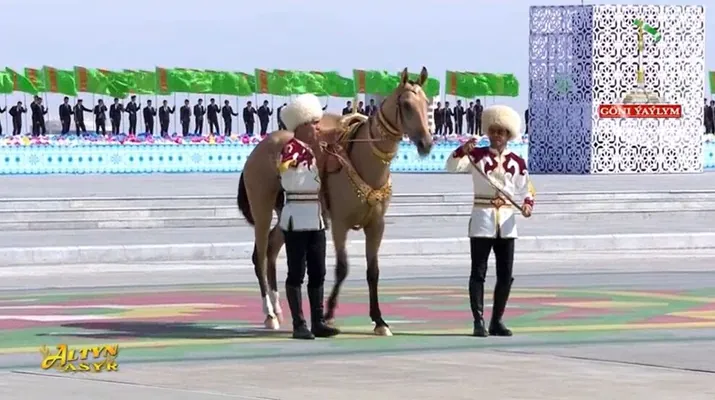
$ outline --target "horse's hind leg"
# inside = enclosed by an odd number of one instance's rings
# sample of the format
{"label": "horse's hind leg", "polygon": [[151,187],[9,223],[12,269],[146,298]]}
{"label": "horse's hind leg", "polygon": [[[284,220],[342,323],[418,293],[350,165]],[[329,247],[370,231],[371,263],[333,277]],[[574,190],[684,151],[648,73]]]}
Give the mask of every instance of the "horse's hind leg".
{"label": "horse's hind leg", "polygon": [[370,316],[375,325],[374,331],[376,335],[383,336],[393,336],[388,325],[382,317],[379,302],[378,290],[379,274],[380,274],[378,260],[378,255],[384,231],[384,219],[381,217],[370,222],[364,229],[366,241],[367,280],[369,291],[369,310]]}
{"label": "horse's hind leg", "polygon": [[341,287],[348,275],[349,269],[346,248],[346,244],[348,229],[338,224],[333,219],[332,234],[335,250],[336,258],[335,281],[334,286],[327,302],[327,308],[325,316],[326,325],[334,326],[334,316]]}
{"label": "horse's hind leg", "polygon": [[275,314],[279,322],[283,322],[283,317],[282,308],[280,304],[280,299],[277,278],[277,259],[280,251],[284,243],[283,235],[278,225],[277,225],[270,231],[269,235],[267,253],[267,278],[270,291],[268,294]]}
{"label": "horse's hind leg", "polygon": [[255,228],[255,244],[253,257],[254,269],[258,281],[262,299],[263,311],[266,317],[264,322],[265,328],[276,330],[280,328],[279,323],[268,294],[267,269],[267,253],[271,221],[272,217],[271,213],[264,215],[254,212]]}

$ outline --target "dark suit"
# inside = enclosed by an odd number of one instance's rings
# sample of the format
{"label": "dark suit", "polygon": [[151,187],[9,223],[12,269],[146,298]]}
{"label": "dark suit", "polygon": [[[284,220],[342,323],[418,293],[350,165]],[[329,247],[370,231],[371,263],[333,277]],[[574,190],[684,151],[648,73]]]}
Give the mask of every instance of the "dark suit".
{"label": "dark suit", "polygon": [[196,104],[193,109],[195,120],[195,125],[196,123],[194,134],[195,135],[201,136],[203,132],[203,124],[204,116],[206,113],[206,109],[204,105]]}
{"label": "dark suit", "polygon": [[221,114],[224,121],[224,134],[229,137],[232,133],[232,116],[238,116],[238,113],[234,112],[230,105],[224,105],[221,110]]}
{"label": "dark suit", "polygon": [[13,124],[13,136],[21,134],[22,126],[22,114],[27,112],[27,109],[21,106],[16,106],[10,107],[9,113],[12,118]]}
{"label": "dark suit", "polygon": [[347,115],[352,113],[353,111],[354,110],[350,107],[346,107],[342,109],[342,115]]}
{"label": "dark suit", "polygon": [[137,123],[137,114],[140,109],[138,105],[134,102],[129,102],[124,110],[128,113],[129,121],[129,126],[128,133],[132,135],[136,135]]}
{"label": "dark suit", "polygon": [[474,119],[475,127],[475,133],[479,135],[483,135],[481,124],[483,110],[483,106],[480,104],[476,104],[474,108],[475,112],[475,121]]}
{"label": "dark suit", "polygon": [[252,107],[249,110],[249,107],[244,107],[242,114],[246,130],[247,136],[253,136],[254,127],[255,123],[255,118],[254,114],[257,113],[256,109]]}
{"label": "dark suit", "polygon": [[112,129],[112,134],[117,135],[120,133],[121,119],[122,118],[121,113],[123,112],[124,108],[122,104],[112,104],[110,107],[109,113]]}
{"label": "dark suit", "polygon": [[96,132],[99,133],[101,132],[102,135],[106,135],[106,117],[107,107],[104,105],[98,105],[94,107],[95,120],[95,124]]}
{"label": "dark suit", "polygon": [[189,105],[185,105],[180,108],[180,120],[182,127],[182,136],[186,137],[189,133],[189,129],[191,116],[191,109]]}
{"label": "dark suit", "polygon": [[715,125],[714,114],[713,116],[714,111],[712,107],[708,105],[705,105],[704,110],[704,123],[706,131],[706,133],[715,133]]}
{"label": "dark suit", "polygon": [[459,105],[458,105],[454,107],[455,127],[455,132],[459,135],[463,134],[463,122],[465,111],[463,106]]}
{"label": "dark suit", "polygon": [[453,122],[452,118],[454,114],[451,108],[446,107],[443,109],[444,115],[444,121],[445,127],[444,134],[447,135],[452,134],[454,130]]}
{"label": "dark suit", "polygon": [[87,132],[84,122],[84,112],[92,112],[93,110],[85,107],[83,104],[76,104],[74,107],[75,125],[78,136],[80,132],[85,133]]}
{"label": "dark suit", "polygon": [[41,134],[44,135],[46,134],[46,130],[44,116],[48,112],[46,108],[34,102],[31,105],[32,132],[33,137]]}
{"label": "dark suit", "polygon": [[159,110],[160,130],[161,130],[160,134],[163,136],[168,134],[169,127],[170,123],[170,114],[173,114],[175,111],[175,107],[173,108],[166,106],[162,106]]}
{"label": "dark suit", "polygon": [[258,114],[260,125],[260,133],[262,136],[267,134],[268,125],[270,120],[270,117],[274,112],[267,106],[262,105],[257,111],[257,116]]}
{"label": "dark suit", "polygon": [[277,109],[277,113],[278,129],[281,130],[286,130],[287,128],[281,118],[281,113],[282,109],[286,106],[279,106]]}
{"label": "dark suit", "polygon": [[[220,112],[219,106],[216,104],[209,104],[207,108],[207,116],[209,127],[210,134],[220,134],[220,129],[218,121],[218,115]],[[215,127],[215,132],[214,130]]]}
{"label": "dark suit", "polygon": [[444,109],[440,107],[441,108],[436,108],[434,111],[434,115],[433,115],[435,126],[435,135],[439,135],[443,134],[444,122]]}
{"label": "dark suit", "polygon": [[59,107],[59,114],[62,126],[62,134],[66,134],[69,132],[71,123],[71,117],[73,114],[72,105],[63,103]]}
{"label": "dark suit", "polygon": [[154,118],[157,114],[156,109],[152,106],[148,106],[143,109],[143,117],[145,125],[145,132],[149,134],[153,135],[154,131],[154,124],[155,126]]}
{"label": "dark suit", "polygon": [[475,115],[474,106],[471,106],[473,107],[469,107],[466,111],[467,131],[468,136],[469,135],[473,135],[475,126],[474,125],[475,119]]}

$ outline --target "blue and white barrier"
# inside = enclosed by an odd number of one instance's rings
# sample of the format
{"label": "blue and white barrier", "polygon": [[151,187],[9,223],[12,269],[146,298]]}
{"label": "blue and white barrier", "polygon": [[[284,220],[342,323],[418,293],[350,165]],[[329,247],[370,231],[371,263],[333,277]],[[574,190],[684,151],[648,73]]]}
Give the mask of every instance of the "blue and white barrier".
{"label": "blue and white barrier", "polygon": [[[0,147],[0,175],[58,174],[197,173],[240,172],[245,162],[255,145],[232,143],[230,144],[187,144],[179,145],[163,144],[141,145],[105,145],[51,146]],[[431,154],[424,158],[419,157],[414,146],[408,143],[401,144],[398,154],[392,165],[392,172],[409,173],[443,172],[446,159],[458,144],[453,142],[436,143]],[[704,143],[705,168],[715,170],[715,142]],[[528,158],[528,144],[516,144],[509,147],[524,158]]]}

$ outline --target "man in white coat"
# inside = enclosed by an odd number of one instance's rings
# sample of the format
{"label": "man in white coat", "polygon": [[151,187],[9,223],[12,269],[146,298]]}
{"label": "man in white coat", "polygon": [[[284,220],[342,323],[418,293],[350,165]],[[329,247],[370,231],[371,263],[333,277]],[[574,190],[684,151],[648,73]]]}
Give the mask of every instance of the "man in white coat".
{"label": "man in white coat", "polygon": [[[512,332],[502,322],[513,281],[514,242],[517,237],[516,220],[517,211],[512,202],[521,201],[521,214],[527,218],[531,216],[535,193],[530,181],[525,160],[507,149],[507,145],[510,140],[515,140],[520,137],[521,122],[519,114],[508,106],[496,105],[483,109],[481,127],[490,140],[490,147],[475,147],[475,139],[462,145],[453,152],[447,161],[446,168],[449,172],[471,172],[473,178],[474,196],[473,210],[469,222],[470,251],[471,255],[471,273],[469,283],[470,304],[474,320],[473,335],[478,337],[495,336],[511,336]],[[487,271],[488,258],[493,249],[496,259],[497,279],[494,291],[494,300],[488,334],[483,320],[484,302],[484,284]]]}

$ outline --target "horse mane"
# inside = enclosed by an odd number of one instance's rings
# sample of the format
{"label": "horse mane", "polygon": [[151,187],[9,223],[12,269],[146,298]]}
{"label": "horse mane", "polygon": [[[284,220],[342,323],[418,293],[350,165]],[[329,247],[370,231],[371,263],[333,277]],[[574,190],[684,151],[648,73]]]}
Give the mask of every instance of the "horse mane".
{"label": "horse mane", "polygon": [[342,116],[340,115],[329,113],[325,113],[320,122],[320,138],[329,143],[336,143],[342,141],[346,133],[350,132],[355,125],[367,121],[368,117],[361,114],[350,114]]}

